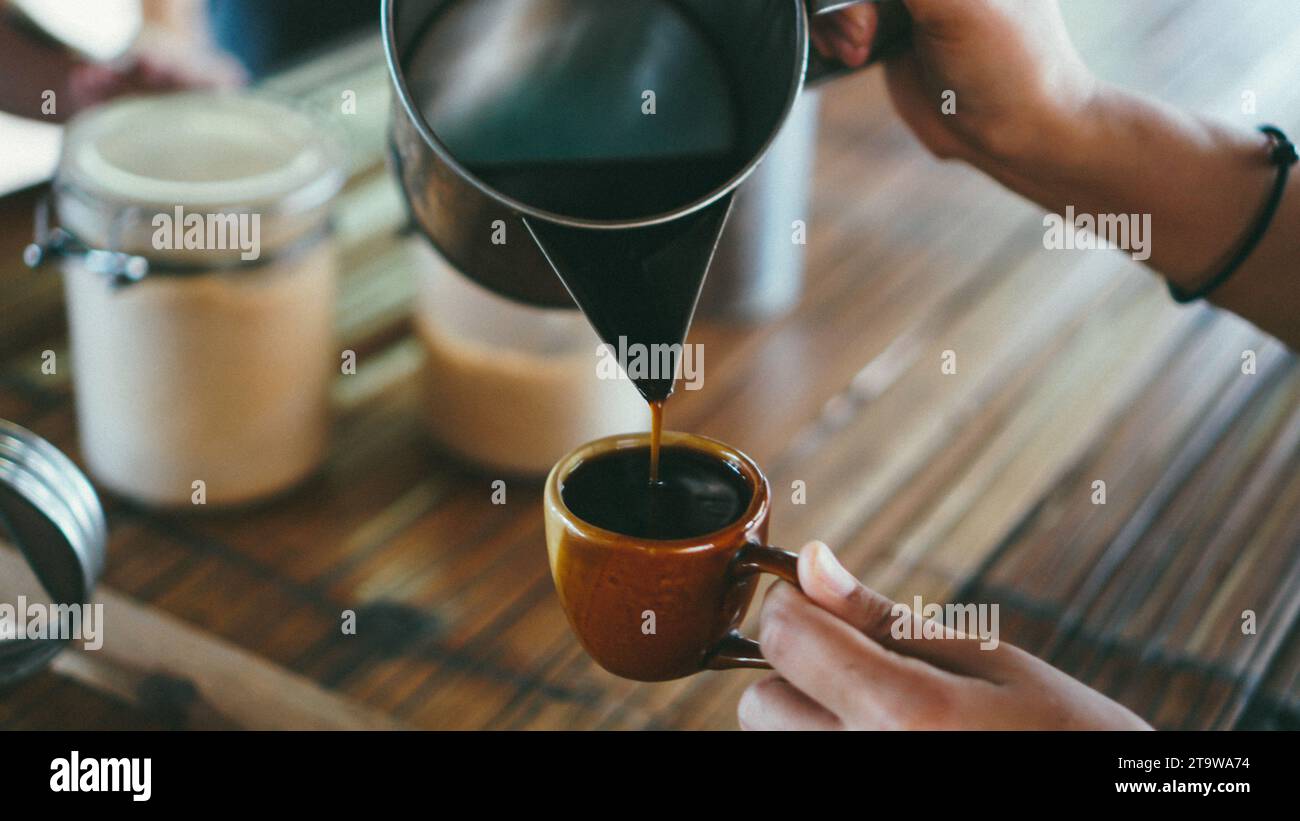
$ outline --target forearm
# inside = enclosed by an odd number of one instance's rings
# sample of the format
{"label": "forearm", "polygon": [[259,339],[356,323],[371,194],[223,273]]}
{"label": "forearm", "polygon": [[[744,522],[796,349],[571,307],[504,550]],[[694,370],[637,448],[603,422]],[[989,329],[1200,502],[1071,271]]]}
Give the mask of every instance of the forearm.
{"label": "forearm", "polygon": [[[1058,214],[1071,205],[1078,214],[1151,214],[1151,232],[1148,265],[1182,288],[1195,289],[1228,264],[1253,224],[1258,220],[1279,170],[1268,161],[1268,138],[1250,129],[1228,127],[1118,89],[1102,88],[1076,116],[1044,130],[1049,136],[1033,156],[992,162],[984,169],[1005,184]],[[1264,240],[1233,278],[1213,295],[1214,302],[1245,317],[1300,350],[1300,196],[1294,179]]]}

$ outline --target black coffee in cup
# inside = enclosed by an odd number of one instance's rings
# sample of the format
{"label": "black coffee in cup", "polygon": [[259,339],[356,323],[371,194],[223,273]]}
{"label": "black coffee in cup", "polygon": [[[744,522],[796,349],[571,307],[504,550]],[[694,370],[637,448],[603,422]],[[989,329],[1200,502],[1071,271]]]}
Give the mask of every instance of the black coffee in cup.
{"label": "black coffee in cup", "polygon": [[637,538],[667,540],[697,537],[717,531],[739,520],[747,510],[755,492],[741,472],[727,462],[692,448],[667,446],[660,453],[659,481],[650,484],[645,480],[650,467],[650,449],[646,447],[613,451],[582,463],[565,478],[560,489],[563,502],[577,518],[609,531]]}

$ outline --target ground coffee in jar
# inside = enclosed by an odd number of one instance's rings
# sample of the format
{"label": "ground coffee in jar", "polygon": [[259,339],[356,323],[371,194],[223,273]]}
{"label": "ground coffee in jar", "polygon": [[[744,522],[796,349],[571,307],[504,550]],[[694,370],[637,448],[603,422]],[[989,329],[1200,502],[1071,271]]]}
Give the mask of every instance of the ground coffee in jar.
{"label": "ground coffee in jar", "polygon": [[240,504],[286,489],[312,471],[324,456],[329,423],[329,386],[339,358],[332,339],[336,263],[328,209],[344,181],[344,156],[313,120],[294,109],[247,95],[191,93],[116,102],[79,116],[69,126],[53,192],[59,228],[46,231],[28,251],[29,264],[58,257],[65,280],[81,450],[92,475],[111,490],[149,505]]}

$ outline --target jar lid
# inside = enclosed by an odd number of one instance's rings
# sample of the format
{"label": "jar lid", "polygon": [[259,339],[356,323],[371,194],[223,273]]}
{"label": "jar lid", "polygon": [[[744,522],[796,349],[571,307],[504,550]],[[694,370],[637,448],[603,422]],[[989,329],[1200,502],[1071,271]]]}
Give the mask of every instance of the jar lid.
{"label": "jar lid", "polygon": [[184,220],[192,215],[257,214],[262,254],[283,248],[320,229],[330,203],[346,181],[346,156],[338,140],[328,133],[329,127],[302,111],[249,93],[186,92],[159,96],[124,98],[80,114],[69,123],[55,180],[56,204],[61,225],[90,247],[142,255],[151,260],[201,262],[239,256],[241,249],[224,247],[194,248],[155,240],[162,224],[179,240],[185,231]]}
{"label": "jar lid", "polygon": [[[86,604],[103,572],[107,539],[107,526],[100,502],[88,480],[75,464],[49,442],[13,423],[0,419],[0,537],[18,548],[55,605]],[[0,685],[22,678],[43,667],[63,646],[67,637],[46,639],[0,638]]]}

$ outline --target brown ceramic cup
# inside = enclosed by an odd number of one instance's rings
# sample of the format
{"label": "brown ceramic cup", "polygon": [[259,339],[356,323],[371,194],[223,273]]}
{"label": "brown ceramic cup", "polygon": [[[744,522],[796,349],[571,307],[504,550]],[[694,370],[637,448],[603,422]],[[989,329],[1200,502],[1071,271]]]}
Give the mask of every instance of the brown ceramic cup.
{"label": "brown ceramic cup", "polygon": [[721,530],[684,539],[658,540],[633,537],[604,529],[578,518],[565,506],[561,491],[565,481],[583,462],[616,450],[649,448],[649,434],[616,435],[581,446],[558,462],[547,479],[544,498],[546,536],[552,575],[565,613],[582,646],[603,668],[619,676],[640,681],[660,681],[683,677],[700,671],[743,667],[769,668],[756,641],[743,637],[736,629],[751,602],[760,573],[770,573],[797,585],[796,554],[766,545],[770,490],[766,478],[750,457],[726,444],[700,436],[664,431],[663,446],[691,448],[736,468],[752,489],[749,506],[741,518]]}

